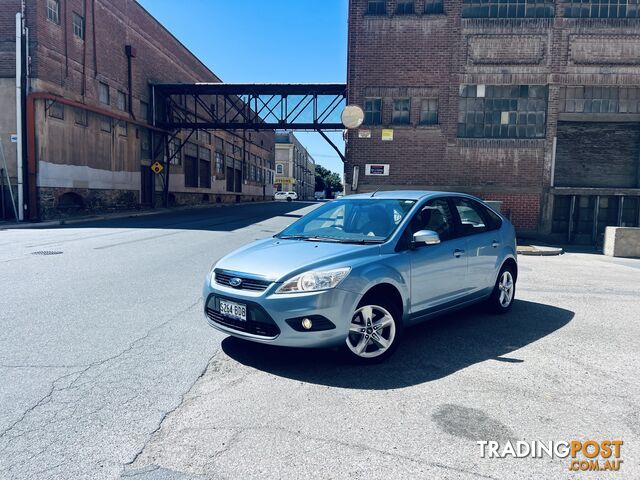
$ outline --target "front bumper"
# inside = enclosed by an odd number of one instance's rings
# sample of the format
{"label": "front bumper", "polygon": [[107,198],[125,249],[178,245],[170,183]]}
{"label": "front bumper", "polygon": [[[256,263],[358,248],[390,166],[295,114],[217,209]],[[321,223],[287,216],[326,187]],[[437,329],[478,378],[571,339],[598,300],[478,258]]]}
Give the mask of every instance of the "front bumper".
{"label": "front bumper", "polygon": [[[283,346],[308,348],[337,346],[344,343],[348,334],[351,317],[360,299],[360,294],[336,288],[320,292],[296,294],[274,294],[280,284],[273,284],[263,292],[256,292],[240,290],[217,284],[211,285],[208,277],[203,292],[205,318],[211,327],[230,335],[261,343]],[[301,331],[295,329],[287,320],[304,317],[323,317],[331,322],[336,328],[319,331]],[[248,305],[248,322],[234,321],[220,314],[217,302],[220,299]]]}

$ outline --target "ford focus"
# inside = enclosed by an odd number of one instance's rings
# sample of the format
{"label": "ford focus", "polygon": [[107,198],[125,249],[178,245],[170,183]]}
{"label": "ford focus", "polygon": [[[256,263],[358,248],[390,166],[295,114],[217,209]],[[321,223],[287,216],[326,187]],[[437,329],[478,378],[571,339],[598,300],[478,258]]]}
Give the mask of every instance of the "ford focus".
{"label": "ford focus", "polygon": [[353,195],[322,205],[272,237],[251,243],[222,258],[208,274],[204,288],[205,317],[212,327],[227,334],[255,342],[292,347],[341,347],[353,358],[363,362],[379,361],[389,356],[398,345],[406,328],[447,312],[480,303],[495,313],[507,313],[513,305],[518,275],[515,231],[510,221],[477,198],[465,194],[415,191],[394,191]]}

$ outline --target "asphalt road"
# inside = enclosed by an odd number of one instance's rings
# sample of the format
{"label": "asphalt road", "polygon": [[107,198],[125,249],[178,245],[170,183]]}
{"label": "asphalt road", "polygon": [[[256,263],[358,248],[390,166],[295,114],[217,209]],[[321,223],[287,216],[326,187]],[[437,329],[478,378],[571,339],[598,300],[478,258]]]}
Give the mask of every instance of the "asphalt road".
{"label": "asphalt road", "polygon": [[[386,364],[366,368],[345,364],[336,351],[276,349],[238,341],[212,331],[202,319],[200,292],[205,273],[216,259],[243,244],[278,231],[313,206],[297,202],[205,209],[52,229],[0,231],[0,479],[54,479],[333,478],[500,478],[640,478],[640,345],[640,260],[621,260],[586,254],[569,254],[559,257],[522,257],[517,301],[510,316],[495,317],[470,309],[411,330],[404,344]],[[621,471],[614,474],[570,473],[568,459],[481,459],[477,440],[570,440],[574,439],[623,439]]]}

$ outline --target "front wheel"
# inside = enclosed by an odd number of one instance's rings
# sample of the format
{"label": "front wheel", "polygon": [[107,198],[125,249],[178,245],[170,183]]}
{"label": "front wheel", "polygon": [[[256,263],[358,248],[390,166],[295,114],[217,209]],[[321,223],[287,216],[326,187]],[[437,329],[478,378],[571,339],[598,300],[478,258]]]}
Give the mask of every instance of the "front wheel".
{"label": "front wheel", "polygon": [[516,285],[516,276],[515,269],[511,266],[505,266],[501,270],[492,293],[488,301],[488,306],[492,312],[500,314],[507,313],[511,308],[515,299]]}
{"label": "front wheel", "polygon": [[351,358],[362,363],[374,363],[382,361],[392,354],[396,347],[402,332],[402,321],[392,307],[371,304],[365,301],[355,311],[350,324],[349,333],[346,340],[347,350]]}
{"label": "front wheel", "polygon": [[292,201],[292,198],[291,197],[287,197],[287,201],[290,202]]}

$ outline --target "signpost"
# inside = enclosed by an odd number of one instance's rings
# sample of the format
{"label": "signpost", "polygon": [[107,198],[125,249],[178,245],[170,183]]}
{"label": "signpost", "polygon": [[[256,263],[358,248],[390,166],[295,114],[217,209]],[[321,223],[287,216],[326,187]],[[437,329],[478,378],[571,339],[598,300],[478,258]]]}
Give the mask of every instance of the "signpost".
{"label": "signpost", "polygon": [[150,168],[156,175],[160,174],[164,169],[163,165],[159,162],[155,162]]}

